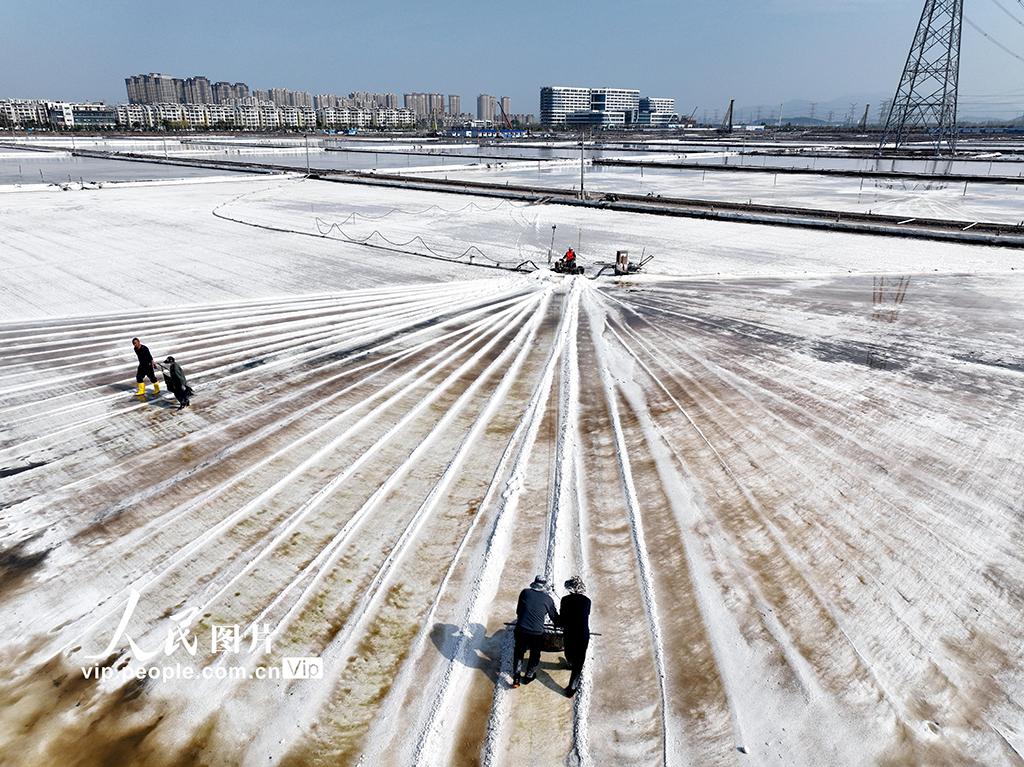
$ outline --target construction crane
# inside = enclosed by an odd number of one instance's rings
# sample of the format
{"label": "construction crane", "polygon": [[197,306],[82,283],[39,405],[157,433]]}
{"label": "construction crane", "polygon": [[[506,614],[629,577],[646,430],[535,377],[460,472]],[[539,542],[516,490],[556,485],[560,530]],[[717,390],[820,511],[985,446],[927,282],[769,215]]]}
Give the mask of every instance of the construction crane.
{"label": "construction crane", "polygon": [[735,99],[731,100],[731,101],[721,128],[725,133],[732,133],[733,129],[733,114]]}
{"label": "construction crane", "polygon": [[858,129],[861,131],[865,131],[867,127],[868,113],[870,107],[869,103],[865,108],[863,116],[859,124]]}
{"label": "construction crane", "polygon": [[510,131],[514,129],[507,114],[505,113],[502,105],[500,99],[496,101],[502,116]]}

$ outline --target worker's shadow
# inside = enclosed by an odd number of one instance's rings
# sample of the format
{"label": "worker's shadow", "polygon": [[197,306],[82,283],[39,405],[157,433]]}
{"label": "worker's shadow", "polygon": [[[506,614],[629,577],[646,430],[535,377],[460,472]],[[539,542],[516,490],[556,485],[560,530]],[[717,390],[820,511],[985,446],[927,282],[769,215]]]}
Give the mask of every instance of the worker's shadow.
{"label": "worker's shadow", "polygon": [[[509,667],[503,670],[511,674],[512,645],[513,641],[512,631],[504,627],[487,636],[485,627],[480,624],[473,624],[463,632],[457,625],[437,623],[431,631],[431,639],[440,653],[446,658],[480,670],[495,684],[501,683],[506,684],[501,675],[503,658],[506,654]],[[541,660],[535,680],[551,690],[561,693],[565,690],[550,675],[549,671],[568,668],[560,654],[552,660]],[[553,653],[544,653],[549,659]]]}
{"label": "worker's shadow", "polygon": [[480,624],[471,624],[465,632],[455,625],[437,623],[431,631],[431,639],[438,650],[445,658],[461,663],[467,667],[479,669],[494,683],[498,682],[500,675],[504,643],[511,640],[510,632],[505,628],[501,628],[488,637],[484,626]]}
{"label": "worker's shadow", "polygon": [[[130,398],[135,404],[143,404],[164,409],[177,409],[178,403],[176,399],[172,393],[162,385],[162,392],[158,395],[154,395],[150,390],[146,394],[146,399],[142,400],[135,396]],[[103,388],[120,393],[137,392],[137,384],[107,383]]]}

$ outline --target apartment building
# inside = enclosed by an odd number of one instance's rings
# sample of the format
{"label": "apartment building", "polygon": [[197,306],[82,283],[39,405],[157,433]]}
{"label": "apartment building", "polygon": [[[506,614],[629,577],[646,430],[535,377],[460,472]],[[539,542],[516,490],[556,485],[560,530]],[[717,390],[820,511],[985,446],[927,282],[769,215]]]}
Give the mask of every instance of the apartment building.
{"label": "apartment building", "polygon": [[181,106],[183,122],[188,127],[204,127],[209,125],[207,104],[185,104]]}
{"label": "apartment building", "polygon": [[185,79],[181,79],[158,73],[130,76],[125,81],[129,103],[136,104],[180,103],[224,103],[232,99],[247,97],[249,93],[248,85],[241,83],[218,82],[213,84],[205,77],[198,76]]}
{"label": "apartment building", "polygon": [[281,125],[288,127],[307,128],[305,129],[315,128],[317,124],[316,111],[310,106],[290,106],[279,109],[280,121]]}
{"label": "apartment building", "polygon": [[237,83],[217,82],[212,85],[212,103],[222,104],[223,103],[230,103],[236,99],[245,98],[249,96],[249,89],[247,85],[243,83]]}
{"label": "apartment building", "polygon": [[412,110],[395,108],[382,108],[377,110],[375,119],[378,127],[393,128],[413,127],[416,123],[417,117]]}
{"label": "apartment building", "polygon": [[213,87],[208,79],[204,77],[193,77],[185,80],[183,85],[184,99],[185,103],[200,104],[208,104],[215,103]]}
{"label": "apartment building", "polygon": [[370,127],[373,123],[374,111],[369,109],[346,107],[328,107],[321,109],[318,113],[324,127],[331,128],[345,127],[350,128],[361,128]]}
{"label": "apartment building", "polygon": [[479,94],[477,98],[477,119],[487,122],[494,122],[497,111],[497,101],[496,97],[485,94]]}
{"label": "apartment building", "polygon": [[0,102],[0,114],[3,118],[3,123],[8,126],[35,125],[46,125],[49,119],[45,100],[8,99]]}

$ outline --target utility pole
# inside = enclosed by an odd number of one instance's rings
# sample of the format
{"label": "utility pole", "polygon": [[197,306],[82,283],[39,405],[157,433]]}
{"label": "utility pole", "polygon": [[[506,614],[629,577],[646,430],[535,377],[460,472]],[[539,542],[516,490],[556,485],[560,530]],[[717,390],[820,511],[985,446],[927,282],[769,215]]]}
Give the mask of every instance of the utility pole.
{"label": "utility pole", "polygon": [[867,104],[865,107],[864,113],[859,125],[859,131],[865,131],[867,127],[868,113],[869,107],[870,109],[870,104]]}
{"label": "utility pole", "polygon": [[912,130],[932,130],[935,138],[935,155],[940,154],[943,142],[947,143],[950,153],[955,153],[957,94],[963,8],[963,0],[926,0],[914,39],[889,113],[878,149],[880,153],[888,141],[896,150],[908,140]]}
{"label": "utility pole", "polygon": [[580,200],[585,199],[584,184],[584,150],[585,142],[584,143],[585,134],[581,129],[580,140],[581,149],[580,170]]}

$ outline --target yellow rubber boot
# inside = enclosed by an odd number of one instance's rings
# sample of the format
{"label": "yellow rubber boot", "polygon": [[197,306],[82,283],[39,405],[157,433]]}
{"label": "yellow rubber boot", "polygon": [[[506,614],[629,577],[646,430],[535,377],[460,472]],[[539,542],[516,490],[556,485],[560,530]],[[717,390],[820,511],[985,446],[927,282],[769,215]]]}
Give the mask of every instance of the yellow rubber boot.
{"label": "yellow rubber boot", "polygon": [[157,382],[153,382],[153,392],[154,396],[160,394],[160,390],[159,383]]}
{"label": "yellow rubber boot", "polygon": [[138,389],[137,396],[142,397],[140,398],[145,398],[145,386],[144,382],[140,382],[142,383],[138,383]]}

